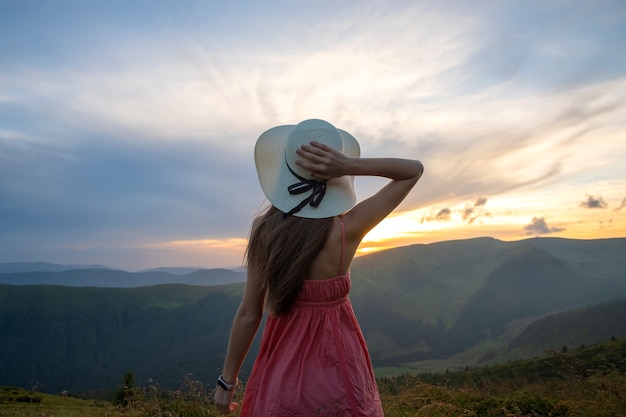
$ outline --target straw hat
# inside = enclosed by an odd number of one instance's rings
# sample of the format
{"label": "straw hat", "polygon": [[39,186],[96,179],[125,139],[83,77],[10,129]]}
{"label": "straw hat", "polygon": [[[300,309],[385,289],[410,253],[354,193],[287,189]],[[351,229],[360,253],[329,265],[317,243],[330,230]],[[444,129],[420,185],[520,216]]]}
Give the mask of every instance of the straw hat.
{"label": "straw hat", "polygon": [[361,154],[359,144],[353,136],[323,120],[313,119],[304,121],[296,125],[287,125],[271,128],[260,136],[255,146],[255,162],[260,183],[265,196],[274,206],[287,215],[308,218],[322,218],[331,217],[344,213],[353,207],[356,202],[353,176],[345,176],[325,181],[319,181],[308,175],[308,171],[297,165],[295,161],[302,158],[295,153],[297,148],[314,140],[334,148],[352,157],[357,157]]}

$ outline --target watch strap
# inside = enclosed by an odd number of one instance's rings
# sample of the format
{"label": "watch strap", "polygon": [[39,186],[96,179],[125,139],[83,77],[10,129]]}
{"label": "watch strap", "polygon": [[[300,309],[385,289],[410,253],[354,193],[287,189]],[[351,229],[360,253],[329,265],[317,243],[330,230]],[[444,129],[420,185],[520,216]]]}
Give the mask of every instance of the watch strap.
{"label": "watch strap", "polygon": [[230,384],[228,383],[224,380],[222,375],[220,375],[217,380],[217,384],[222,388],[227,391],[233,391],[235,387],[236,383],[236,381],[235,379],[235,383]]}

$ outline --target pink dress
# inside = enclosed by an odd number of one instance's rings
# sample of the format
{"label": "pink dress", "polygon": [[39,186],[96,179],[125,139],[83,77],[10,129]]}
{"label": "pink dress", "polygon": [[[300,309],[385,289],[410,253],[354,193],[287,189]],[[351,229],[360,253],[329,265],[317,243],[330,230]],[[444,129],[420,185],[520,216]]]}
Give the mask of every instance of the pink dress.
{"label": "pink dress", "polygon": [[[292,417],[331,416],[335,417],[384,416],[371,363],[366,344],[348,297],[350,286],[350,273],[325,280],[305,280],[293,307],[286,315],[268,317],[262,338],[260,349],[247,384],[240,414],[241,417]],[[343,254],[339,273],[343,272]],[[342,240],[344,231],[342,222]]]}

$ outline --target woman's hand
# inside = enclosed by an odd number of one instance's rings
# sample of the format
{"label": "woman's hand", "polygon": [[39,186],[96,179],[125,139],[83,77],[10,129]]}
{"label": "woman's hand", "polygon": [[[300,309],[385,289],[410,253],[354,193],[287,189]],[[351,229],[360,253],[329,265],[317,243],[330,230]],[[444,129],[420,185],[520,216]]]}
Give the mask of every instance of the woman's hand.
{"label": "woman's hand", "polygon": [[303,145],[295,152],[305,160],[296,160],[297,165],[309,171],[309,175],[316,179],[325,181],[345,175],[350,175],[350,168],[353,158],[349,157],[343,153],[333,148],[321,143],[312,140],[309,145]]}
{"label": "woman's hand", "polygon": [[221,413],[226,414],[236,411],[238,407],[238,403],[232,402],[234,391],[228,391],[217,385],[214,396],[214,402],[217,408]]}

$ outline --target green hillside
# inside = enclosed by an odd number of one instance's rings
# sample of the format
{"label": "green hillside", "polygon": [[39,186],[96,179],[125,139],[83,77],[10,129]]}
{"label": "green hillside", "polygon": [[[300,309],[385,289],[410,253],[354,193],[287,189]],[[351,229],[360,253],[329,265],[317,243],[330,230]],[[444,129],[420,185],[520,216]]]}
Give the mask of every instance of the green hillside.
{"label": "green hillside", "polygon": [[211,287],[196,287],[175,285],[130,289],[110,289],[37,286],[29,287],[0,286],[0,384],[26,387],[41,386],[47,392],[73,391],[107,389],[117,385],[125,372],[132,370],[143,383],[150,378],[166,387],[175,387],[186,374],[192,372],[211,379],[221,366],[228,332],[242,293],[242,284]]}
{"label": "green hillside", "polygon": [[354,279],[353,288],[353,298],[383,301],[388,297],[393,303],[386,302],[391,311],[409,318],[421,317],[427,323],[432,325],[442,322],[447,328],[454,323],[467,301],[484,285],[488,275],[501,261],[508,251],[506,243],[490,238],[481,238],[461,241],[442,242],[428,245],[415,245],[393,249],[359,258],[354,262],[352,270]]}
{"label": "green hillside", "polygon": [[546,315],[569,309],[593,305],[626,296],[626,239],[611,239],[576,241],[564,239],[536,238],[515,242],[502,242],[489,237],[404,247],[360,258],[353,265],[353,289],[351,298],[362,325],[374,362],[380,366],[399,366],[403,363],[446,358],[486,344],[490,347],[503,347],[531,321]]}
{"label": "green hillside", "polygon": [[532,323],[520,334],[513,339],[506,348],[506,353],[501,354],[501,358],[526,358],[543,354],[547,350],[560,350],[564,347],[571,349],[603,342],[612,338],[619,338],[626,337],[626,298],[616,301],[586,308],[576,309],[542,318]]}
{"label": "green hillside", "polygon": [[[398,369],[446,369],[527,356],[553,345],[557,335],[566,335],[578,345],[597,341],[588,337],[587,330],[603,327],[620,338],[620,322],[606,318],[610,310],[583,310],[576,319],[555,321],[548,331],[553,338],[524,329],[537,320],[561,312],[602,304],[626,295],[626,239],[575,241],[560,239],[530,239],[518,242],[505,242],[484,238],[404,247],[359,258],[353,263],[351,300],[369,346],[374,366]],[[212,380],[220,369],[233,316],[240,301],[243,283],[220,286],[166,285],[136,288],[109,288],[0,285],[0,385],[45,386],[46,392],[111,389],[127,371],[133,371],[141,384],[151,380],[169,389],[178,386],[185,375],[192,373],[202,380]],[[244,368],[244,379],[256,352],[255,345]]]}

